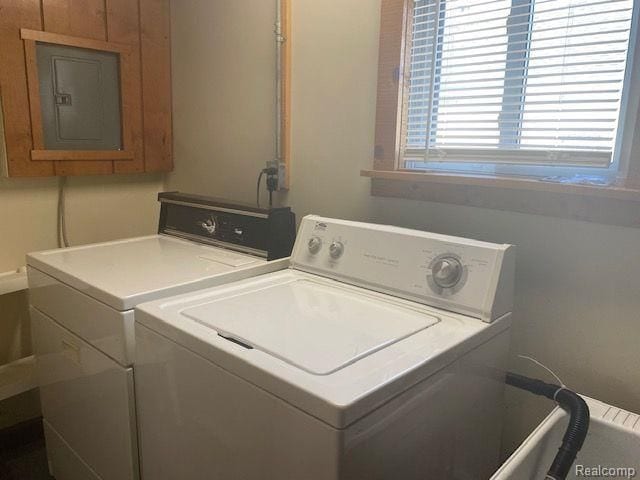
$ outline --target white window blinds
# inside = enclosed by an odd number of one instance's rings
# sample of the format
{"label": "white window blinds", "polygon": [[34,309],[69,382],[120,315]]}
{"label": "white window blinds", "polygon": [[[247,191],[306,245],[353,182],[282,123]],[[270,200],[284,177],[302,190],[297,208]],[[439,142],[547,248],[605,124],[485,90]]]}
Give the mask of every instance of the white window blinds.
{"label": "white window blinds", "polygon": [[404,161],[492,163],[606,167],[612,162],[630,37],[633,0],[416,0],[414,4],[411,49],[409,55],[409,73],[403,155]]}

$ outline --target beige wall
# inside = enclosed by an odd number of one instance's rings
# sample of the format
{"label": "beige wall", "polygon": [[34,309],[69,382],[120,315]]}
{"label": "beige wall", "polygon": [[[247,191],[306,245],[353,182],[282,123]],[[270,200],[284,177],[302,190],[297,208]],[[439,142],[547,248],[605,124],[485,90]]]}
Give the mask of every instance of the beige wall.
{"label": "beige wall", "polygon": [[178,189],[229,198],[240,198],[254,202],[257,174],[275,154],[273,126],[275,113],[275,101],[270,93],[274,87],[275,63],[272,46],[273,26],[271,19],[274,3],[269,1],[241,1],[181,0],[172,4],[172,45],[174,148],[175,172],[168,176],[168,189]]}
{"label": "beige wall", "polygon": [[[281,198],[293,206],[299,216],[310,213],[371,220],[501,242],[510,242],[518,245],[517,293],[511,368],[533,375],[545,375],[514,357],[518,352],[533,355],[557,371],[567,384],[583,392],[632,410],[640,411],[640,384],[637,370],[640,360],[638,344],[640,300],[640,229],[614,227],[522,214],[440,204],[373,198],[369,196],[369,181],[358,176],[359,168],[370,166],[372,161],[379,13],[379,0],[293,0],[293,73],[292,96],[293,147],[292,190]],[[169,178],[171,188],[235,197],[252,202],[255,172],[271,155],[273,72],[272,36],[273,2],[253,2],[185,0],[173,7],[173,52],[176,149],[176,173]],[[549,403],[531,396],[510,392],[507,449],[522,437],[549,407]],[[255,138],[247,138],[247,128],[256,128]]]}
{"label": "beige wall", "polygon": [[[68,178],[66,192],[66,217],[69,240],[72,245],[101,241],[137,235],[155,233],[159,209],[156,200],[157,193],[163,189],[162,175],[121,175]],[[20,179],[0,178],[0,272],[16,269],[25,264],[25,253],[57,247],[57,202],[58,178]]]}
{"label": "beige wall", "polygon": [[292,148],[291,191],[283,200],[291,204],[299,215],[311,213],[355,219],[370,219],[372,203],[369,194],[369,182],[358,175],[361,168],[371,168],[374,129],[379,17],[379,2],[370,0],[328,1],[292,0],[292,33],[293,39],[292,70]]}

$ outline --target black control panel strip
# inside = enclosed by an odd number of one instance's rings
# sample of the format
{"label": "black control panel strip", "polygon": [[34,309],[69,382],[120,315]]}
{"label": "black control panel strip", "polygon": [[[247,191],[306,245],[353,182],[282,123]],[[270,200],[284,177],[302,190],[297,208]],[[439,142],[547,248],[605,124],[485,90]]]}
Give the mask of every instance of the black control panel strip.
{"label": "black control panel strip", "polygon": [[262,208],[255,205],[239,202],[232,202],[226,199],[190,194],[179,192],[163,192],[158,194],[158,198],[159,202],[168,201],[189,203],[201,207],[210,206],[219,209],[224,209],[239,210],[246,213],[250,212],[262,214],[268,217],[273,211],[284,210],[290,210],[290,207],[282,207]]}
{"label": "black control panel strip", "polygon": [[164,203],[191,207],[215,211],[238,214],[256,217],[259,218],[268,218],[268,214],[258,213],[260,212],[254,212],[244,211],[236,209],[223,207],[218,207],[207,205],[200,205],[193,203],[183,201],[171,200],[164,200],[164,199],[160,201]]}
{"label": "black control panel strip", "polygon": [[158,194],[161,207],[159,227],[158,231],[161,233],[264,257],[270,260],[290,256],[295,238],[295,216],[288,207],[269,208],[265,209],[208,197],[172,192]]}

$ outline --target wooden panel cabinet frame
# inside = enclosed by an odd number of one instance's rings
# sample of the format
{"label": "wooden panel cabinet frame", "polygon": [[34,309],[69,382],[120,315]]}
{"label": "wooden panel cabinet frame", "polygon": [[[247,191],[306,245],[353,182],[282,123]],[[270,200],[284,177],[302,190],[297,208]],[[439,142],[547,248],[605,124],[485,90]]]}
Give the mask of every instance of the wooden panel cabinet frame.
{"label": "wooden panel cabinet frame", "polygon": [[0,149],[5,151],[4,157],[0,159],[3,175],[15,177],[50,176],[55,175],[55,167],[53,162],[34,162],[30,160],[30,153],[33,148],[31,121],[29,109],[29,97],[26,76],[26,67],[24,53],[24,43],[20,36],[18,25],[23,28],[42,29],[41,0],[0,0],[0,88],[3,123],[2,128],[4,134],[0,141],[3,145]]}
{"label": "wooden panel cabinet frame", "polygon": [[[31,161],[44,161],[77,160],[86,161],[97,160],[134,160],[134,153],[131,147],[132,141],[130,128],[131,118],[132,91],[130,87],[131,81],[127,77],[131,71],[128,64],[132,53],[132,46],[92,39],[76,37],[28,29],[21,29],[20,34],[24,42],[30,113],[32,125],[33,149],[31,153]],[[48,150],[44,148],[41,102],[36,54],[36,42],[61,45],[100,51],[112,52],[118,54],[119,59],[122,144],[122,150]]]}

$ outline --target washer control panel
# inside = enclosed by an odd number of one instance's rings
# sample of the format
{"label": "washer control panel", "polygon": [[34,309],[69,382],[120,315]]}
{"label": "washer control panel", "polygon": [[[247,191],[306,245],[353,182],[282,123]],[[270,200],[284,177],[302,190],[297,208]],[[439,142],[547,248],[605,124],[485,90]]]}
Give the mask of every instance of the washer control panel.
{"label": "washer control panel", "polygon": [[[494,304],[498,301],[511,307],[513,275],[513,246],[503,245],[395,227],[331,219],[315,216],[308,216],[302,219],[292,257],[292,267],[299,269],[439,307],[489,320],[494,317]],[[509,297],[506,301],[499,296]]]}

